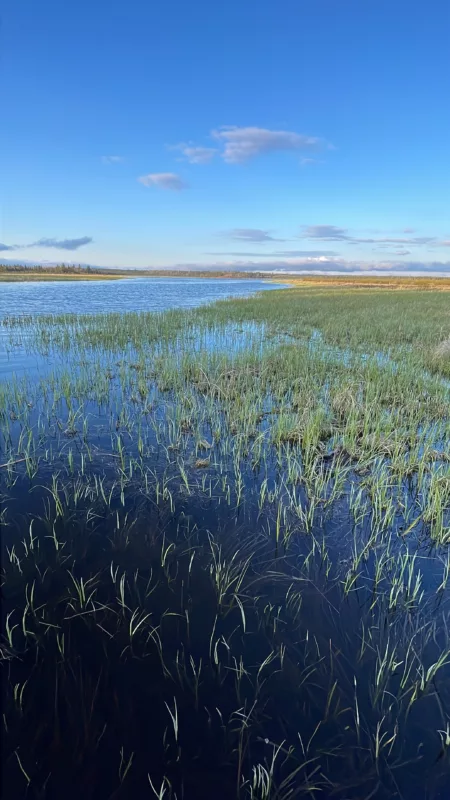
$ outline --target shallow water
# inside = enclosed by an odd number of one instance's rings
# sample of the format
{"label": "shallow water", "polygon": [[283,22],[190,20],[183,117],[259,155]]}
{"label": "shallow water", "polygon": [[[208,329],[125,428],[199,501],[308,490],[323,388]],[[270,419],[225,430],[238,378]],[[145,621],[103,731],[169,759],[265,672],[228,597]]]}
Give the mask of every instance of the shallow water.
{"label": "shallow water", "polygon": [[38,373],[45,369],[45,361],[27,353],[24,347],[8,347],[8,333],[1,325],[1,320],[9,316],[58,314],[154,311],[160,312],[173,308],[192,308],[230,297],[247,297],[258,291],[284,288],[281,284],[270,283],[258,280],[248,280],[185,278],[159,278],[155,277],[97,281],[56,281],[0,283],[0,380],[5,380],[13,374]]}
{"label": "shallow water", "polygon": [[[271,385],[262,393],[264,356],[281,359],[289,346],[309,359],[312,373],[320,369],[322,343],[269,340],[263,327],[253,324],[177,329],[171,339],[150,338],[138,353],[130,342],[121,316],[108,345],[85,346],[87,325],[69,329],[68,346],[58,348],[59,329],[48,342],[19,327],[17,349],[8,337],[9,361],[18,371],[19,353],[35,368],[30,381],[1,396],[0,423],[2,526],[4,615],[10,615],[5,663],[5,798],[113,800],[157,795],[165,800],[283,800],[303,796],[344,800],[438,798],[448,770],[438,731],[445,729],[450,707],[449,670],[441,670],[423,696],[407,708],[422,666],[431,667],[447,646],[448,589],[437,591],[443,577],[445,549],[432,548],[427,526],[420,524],[404,539],[401,533],[419,514],[415,481],[394,484],[386,471],[386,499],[394,498],[395,514],[386,526],[383,506],[377,526],[369,499],[370,482],[345,462],[345,480],[335,501],[328,503],[336,466],[330,453],[338,448],[338,437],[328,440],[312,473],[304,471],[302,444],[298,437],[276,446],[273,437],[281,404],[296,423],[302,411],[292,405],[290,384],[283,399]],[[310,505],[308,482],[316,474],[324,478],[319,501],[308,528],[301,515]],[[276,752],[272,789],[264,793],[263,781],[252,791],[256,768],[270,769]],[[358,522],[351,508],[351,492],[361,490],[366,511]],[[341,352],[324,351],[327,366],[342,362]],[[242,401],[256,390],[255,405],[239,416]],[[418,578],[424,601],[410,596]],[[248,369],[252,379],[239,385],[241,369]],[[376,564],[387,564],[375,588]],[[354,552],[368,554],[353,568]],[[125,329],[124,347],[117,346],[117,334]],[[248,365],[240,359],[244,350],[253,353]],[[226,399],[234,380],[240,388]],[[400,573],[402,556],[409,571]],[[375,529],[374,545],[365,547]],[[158,789],[152,794],[148,774]],[[396,586],[399,600],[390,600]]]}

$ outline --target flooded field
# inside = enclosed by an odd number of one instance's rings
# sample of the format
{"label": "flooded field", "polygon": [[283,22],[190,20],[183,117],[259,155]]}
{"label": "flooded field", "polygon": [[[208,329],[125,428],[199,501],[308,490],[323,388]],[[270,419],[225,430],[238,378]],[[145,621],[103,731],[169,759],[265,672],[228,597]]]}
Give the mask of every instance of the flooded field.
{"label": "flooded field", "polygon": [[5,371],[0,387],[0,508],[2,528],[2,576],[3,798],[122,798],[290,800],[299,797],[345,800],[445,798],[450,771],[450,640],[448,631],[450,558],[450,345],[450,315],[445,294],[431,291],[333,288],[274,291],[194,308],[145,313],[5,315],[1,326]]}

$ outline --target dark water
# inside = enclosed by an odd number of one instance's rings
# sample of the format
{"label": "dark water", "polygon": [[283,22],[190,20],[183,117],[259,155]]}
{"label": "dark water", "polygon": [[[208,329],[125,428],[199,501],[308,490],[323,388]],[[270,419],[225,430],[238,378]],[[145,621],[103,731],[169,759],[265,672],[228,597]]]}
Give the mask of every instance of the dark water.
{"label": "dark water", "polygon": [[[192,432],[183,431],[183,443],[168,461],[161,443],[169,443],[167,423],[174,409],[169,398],[156,390],[150,397],[156,424],[143,427],[148,486],[139,473],[131,477],[121,500],[118,455],[111,443],[121,434],[128,457],[140,458],[129,428],[117,431],[116,416],[91,404],[84,409],[92,415],[88,442],[94,460],[81,474],[77,454],[86,446],[82,432],[64,432],[54,420],[65,418],[60,402],[45,431],[45,447],[53,447],[52,463],[43,462],[32,482],[23,474],[11,484],[4,470],[0,487],[9,500],[3,537],[5,577],[3,614],[12,614],[14,657],[4,663],[4,708],[9,729],[4,741],[4,798],[52,798],[108,800],[150,796],[148,774],[158,791],[166,778],[175,789],[164,798],[253,800],[249,792],[255,764],[269,769],[278,746],[285,743],[275,766],[274,780],[279,787],[293,775],[288,789],[308,797],[308,785],[321,787],[310,796],[343,800],[444,798],[438,787],[446,763],[440,761],[439,735],[423,744],[423,726],[434,731],[443,726],[439,706],[432,697],[411,709],[405,723],[404,710],[397,710],[404,740],[397,741],[391,781],[391,762],[373,766],[373,733],[382,719],[390,737],[395,731],[397,708],[385,719],[368,696],[377,654],[370,650],[360,659],[360,621],[379,626],[379,619],[370,613],[371,594],[363,588],[343,599],[339,582],[331,579],[319,558],[305,571],[311,538],[296,534],[287,549],[275,545],[276,510],[268,503],[258,511],[261,481],[267,476],[273,486],[278,468],[275,459],[263,469],[242,463],[245,502],[237,506],[232,458],[226,441],[215,444],[210,467],[196,470]],[[351,521],[345,499],[330,518],[320,513],[312,532],[318,542],[322,536],[348,554]],[[403,622],[393,615],[383,632],[377,628],[375,641],[380,653],[404,633]],[[102,479],[109,502],[80,494],[82,486],[93,492],[93,473]],[[173,495],[173,505],[155,492],[153,475],[164,476]],[[215,460],[232,488],[230,502],[217,481]],[[48,490],[56,473],[62,510],[58,512]],[[182,453],[191,491],[184,493],[177,462]],[[361,731],[355,728],[353,679],[357,680]],[[84,580],[93,599],[81,602],[75,582]],[[254,794],[255,800],[288,800],[291,794]],[[448,709],[448,689],[441,683],[438,702]],[[20,436],[23,418],[8,425],[13,436]],[[14,547],[20,558],[20,571],[7,557]],[[74,451],[75,475],[67,467],[68,449]],[[33,552],[25,551],[20,541],[29,541],[32,520]],[[212,429],[205,424],[199,435],[212,443]],[[314,773],[316,763],[335,786]],[[212,480],[212,495],[202,484],[202,476]],[[176,711],[179,727],[175,733],[170,714]],[[393,674],[385,693],[396,690]],[[28,788],[20,764],[32,781]],[[243,573],[243,583],[236,586],[236,575]],[[75,500],[72,480],[82,499]],[[26,600],[33,588],[32,609]]]}
{"label": "dark water", "polygon": [[84,313],[93,313],[137,311],[162,311],[172,308],[190,308],[229,297],[244,297],[262,289],[267,290],[280,288],[280,285],[267,283],[259,280],[235,280],[188,278],[136,278],[130,279],[79,282],[71,281],[56,281],[0,283],[0,319],[6,316],[23,314]]}

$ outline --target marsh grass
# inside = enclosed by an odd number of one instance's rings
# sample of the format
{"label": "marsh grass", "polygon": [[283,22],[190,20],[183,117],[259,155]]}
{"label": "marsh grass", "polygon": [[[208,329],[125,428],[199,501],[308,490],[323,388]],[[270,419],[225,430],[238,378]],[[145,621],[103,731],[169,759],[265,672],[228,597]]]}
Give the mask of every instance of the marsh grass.
{"label": "marsh grass", "polygon": [[4,320],[10,346],[33,353],[42,373],[35,378],[13,378],[0,387],[2,568],[4,797],[124,797],[289,799],[296,797],[379,798],[437,796],[448,778],[449,674],[448,597],[450,522],[449,390],[444,371],[430,356],[448,335],[446,305],[439,293],[312,289],[281,291],[189,311],[158,314],[62,315]]}
{"label": "marsh grass", "polygon": [[432,353],[431,361],[431,365],[437,372],[441,372],[445,374],[450,374],[450,337],[442,341],[437,345]]}

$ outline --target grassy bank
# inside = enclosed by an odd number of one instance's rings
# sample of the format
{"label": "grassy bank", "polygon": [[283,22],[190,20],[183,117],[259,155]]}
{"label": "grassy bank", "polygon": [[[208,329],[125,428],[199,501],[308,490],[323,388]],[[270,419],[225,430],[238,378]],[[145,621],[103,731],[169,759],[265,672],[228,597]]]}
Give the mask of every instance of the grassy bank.
{"label": "grassy bank", "polygon": [[149,277],[184,278],[233,279],[237,280],[254,279],[260,279],[268,276],[263,273],[254,273],[212,270],[193,271],[185,270],[147,270],[71,267],[63,266],[58,268],[7,266],[0,265],[0,282],[4,281],[11,282],[15,281],[74,280],[89,280]]}
{"label": "grassy bank", "polygon": [[289,800],[293,798],[437,798],[449,779],[450,641],[448,634],[450,555],[449,347],[450,319],[445,293],[427,286],[412,291],[303,285],[191,310],[152,314],[56,315],[5,320],[3,330],[11,355],[28,352],[37,376],[15,377],[0,385],[3,635],[2,643],[5,797],[129,798]]}
{"label": "grassy bank", "polygon": [[0,273],[0,282],[29,282],[52,281],[84,281],[107,280],[112,280],[125,277],[132,277],[132,276],[113,274],[63,274],[50,272],[40,273],[28,273],[24,272],[16,273]]}
{"label": "grassy bank", "polygon": [[450,287],[450,278],[404,277],[382,277],[366,275],[332,276],[324,276],[304,275],[300,276],[279,274],[275,277],[267,272],[245,272],[221,270],[183,270],[157,269],[147,270],[100,268],[69,267],[49,268],[41,267],[27,268],[20,266],[0,266],[0,281],[83,280],[90,280],[147,277],[227,279],[242,280],[256,279],[287,283],[293,287],[308,289],[367,289],[434,291],[448,291]]}
{"label": "grassy bank", "polygon": [[444,277],[417,277],[406,275],[401,277],[385,276],[375,276],[360,274],[341,276],[326,275],[320,276],[287,276],[290,283],[295,286],[314,287],[360,288],[365,289],[371,288],[400,290],[405,289],[449,291],[450,287],[450,278]]}

